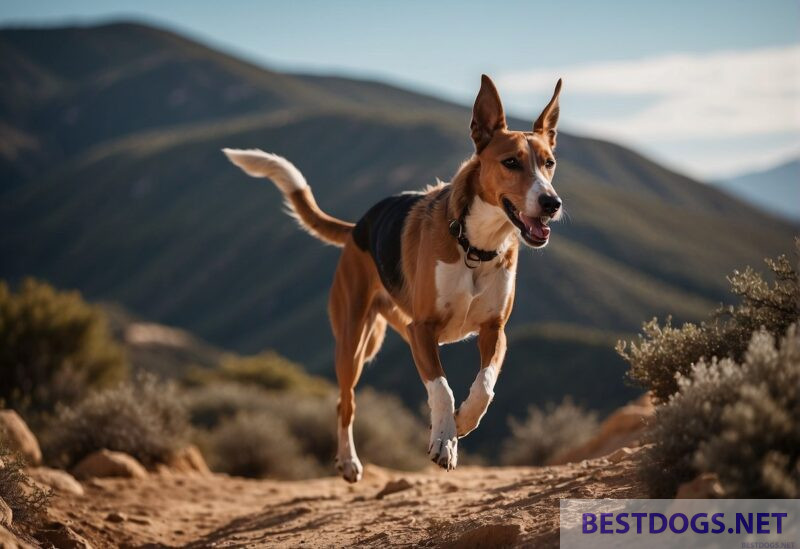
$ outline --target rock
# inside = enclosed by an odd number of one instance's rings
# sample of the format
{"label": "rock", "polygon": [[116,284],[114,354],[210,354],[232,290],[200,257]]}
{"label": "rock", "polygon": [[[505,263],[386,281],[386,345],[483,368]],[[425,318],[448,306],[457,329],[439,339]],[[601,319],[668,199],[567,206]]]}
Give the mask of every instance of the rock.
{"label": "rock", "polygon": [[111,477],[134,478],[140,479],[147,477],[147,472],[143,466],[133,457],[125,453],[110,451],[104,449],[93,453],[86,457],[78,463],[72,471],[76,478],[81,479],[96,477]]}
{"label": "rock", "polygon": [[40,447],[36,438],[22,419],[14,410],[0,410],[0,438],[3,438],[8,444],[11,450],[17,452],[30,465],[39,465],[42,460],[42,455]]}
{"label": "rock", "polygon": [[49,544],[60,549],[92,549],[92,545],[82,536],[66,525],[58,522],[53,522],[46,525],[33,535],[36,539],[44,544]]}
{"label": "rock", "polygon": [[653,416],[655,409],[649,393],[645,393],[642,397],[617,410],[602,422],[598,434],[583,444],[559,453],[550,460],[546,465],[558,465],[602,457],[624,447],[636,447],[641,445],[644,433],[649,419]]}
{"label": "rock", "polygon": [[637,453],[637,450],[626,447],[622,447],[608,455],[604,458],[611,463],[618,463],[625,460],[629,459]]}
{"label": "rock", "polygon": [[459,489],[458,485],[455,484],[450,482],[446,482],[442,484],[442,490],[446,493],[453,493],[458,491]]}
{"label": "rock", "polygon": [[723,489],[716,474],[712,473],[703,473],[691,481],[683,483],[679,486],[675,499],[713,499],[725,497]]}
{"label": "rock", "polygon": [[413,486],[409,481],[404,478],[399,478],[401,479],[389,481],[380,492],[376,495],[376,499],[382,499],[386,496],[392,494],[407,490],[413,487]]}
{"label": "rock", "polygon": [[43,486],[51,488],[57,492],[71,494],[80,496],[84,495],[85,491],[82,485],[70,474],[62,470],[45,467],[38,467],[36,468],[28,468],[26,472],[34,481]]}
{"label": "rock", "polygon": [[6,527],[11,526],[13,519],[13,514],[12,510],[4,500],[0,497],[0,526]]}
{"label": "rock", "polygon": [[4,527],[0,525],[0,549],[33,549],[33,546],[21,540]]}
{"label": "rock", "polygon": [[194,445],[190,445],[174,452],[167,460],[167,466],[177,472],[186,473],[197,473],[208,476],[211,472],[200,450]]}
{"label": "rock", "polygon": [[127,517],[124,513],[118,512],[113,512],[108,514],[105,518],[106,521],[114,523],[119,523],[127,521]]}
{"label": "rock", "polygon": [[161,463],[158,463],[149,471],[163,477],[172,478],[178,473],[173,469],[165,464]]}

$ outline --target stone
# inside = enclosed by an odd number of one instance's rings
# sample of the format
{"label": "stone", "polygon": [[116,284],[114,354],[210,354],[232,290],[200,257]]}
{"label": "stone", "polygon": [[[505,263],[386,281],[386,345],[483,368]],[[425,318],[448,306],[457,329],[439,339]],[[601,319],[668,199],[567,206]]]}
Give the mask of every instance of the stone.
{"label": "stone", "polygon": [[35,538],[47,546],[48,544],[61,549],[92,549],[93,546],[82,536],[65,524],[57,522],[52,522],[39,529],[34,535]]}
{"label": "stone", "polygon": [[407,490],[413,487],[413,486],[409,481],[404,478],[399,478],[401,479],[388,481],[383,489],[376,495],[376,499],[382,499],[386,496],[392,494]]}
{"label": "stone", "polygon": [[42,486],[53,489],[56,492],[76,495],[80,496],[84,495],[85,491],[82,485],[70,474],[62,470],[45,467],[38,467],[36,468],[28,468],[26,472],[30,478]]}
{"label": "stone", "polygon": [[81,479],[110,477],[133,478],[139,479],[146,478],[148,474],[144,467],[133,457],[127,454],[103,449],[87,456],[76,465],[72,471],[76,478]]}
{"label": "stone", "polygon": [[675,499],[716,499],[725,497],[723,489],[716,474],[712,473],[703,473],[692,480],[681,484],[678,489]]}
{"label": "stone", "polygon": [[12,510],[4,500],[0,497],[0,526],[7,527],[11,526],[13,519],[13,514]]}
{"label": "stone", "polygon": [[621,448],[641,446],[648,423],[655,412],[654,406],[649,393],[645,393],[642,397],[615,411],[602,422],[598,433],[586,442],[574,448],[570,448],[559,453],[550,460],[546,465],[559,465],[578,462],[587,459],[594,459],[608,455]]}
{"label": "stone", "polygon": [[202,475],[210,475],[211,471],[199,449],[194,445],[190,445],[172,453],[166,461],[166,465],[171,469],[177,472],[186,473],[198,473]]}
{"label": "stone", "polygon": [[34,549],[34,546],[21,540],[4,527],[0,525],[0,549]]}
{"label": "stone", "polygon": [[118,512],[113,512],[108,514],[105,518],[106,521],[114,523],[119,523],[127,521],[127,517],[124,513]]}
{"label": "stone", "polygon": [[25,460],[28,465],[39,465],[42,461],[42,453],[38,441],[21,417],[13,410],[0,410],[0,438],[4,439],[11,450],[17,453]]}

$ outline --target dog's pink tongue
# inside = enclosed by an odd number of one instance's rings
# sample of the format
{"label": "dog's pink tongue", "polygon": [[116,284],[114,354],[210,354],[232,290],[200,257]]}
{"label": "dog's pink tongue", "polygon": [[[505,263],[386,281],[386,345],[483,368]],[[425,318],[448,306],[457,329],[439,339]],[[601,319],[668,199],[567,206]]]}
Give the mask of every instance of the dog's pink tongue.
{"label": "dog's pink tongue", "polygon": [[540,240],[544,240],[548,238],[550,233],[550,228],[542,224],[538,218],[529,217],[524,215],[520,212],[519,217],[528,232]]}

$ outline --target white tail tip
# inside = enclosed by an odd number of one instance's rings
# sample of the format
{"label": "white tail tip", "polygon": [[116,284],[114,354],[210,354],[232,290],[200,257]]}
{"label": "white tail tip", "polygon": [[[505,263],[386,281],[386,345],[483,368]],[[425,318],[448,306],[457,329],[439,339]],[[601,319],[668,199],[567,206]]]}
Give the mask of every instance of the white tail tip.
{"label": "white tail tip", "polygon": [[256,149],[245,150],[224,148],[222,151],[232,163],[240,168],[250,176],[267,178],[271,179],[284,194],[289,194],[295,191],[309,187],[303,175],[293,164],[283,157]]}

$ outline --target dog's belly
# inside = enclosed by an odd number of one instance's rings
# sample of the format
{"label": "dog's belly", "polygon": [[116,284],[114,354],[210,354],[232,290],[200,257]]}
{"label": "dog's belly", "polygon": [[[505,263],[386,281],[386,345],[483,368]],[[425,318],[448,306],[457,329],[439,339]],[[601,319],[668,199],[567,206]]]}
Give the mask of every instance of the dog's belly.
{"label": "dog's belly", "polygon": [[461,260],[455,263],[446,263],[439,261],[436,266],[435,277],[437,295],[436,306],[440,314],[448,319],[439,336],[439,344],[458,341],[475,334],[482,323],[495,319],[501,316],[513,287],[515,272],[505,269],[495,261],[482,265],[475,269],[468,269]]}

